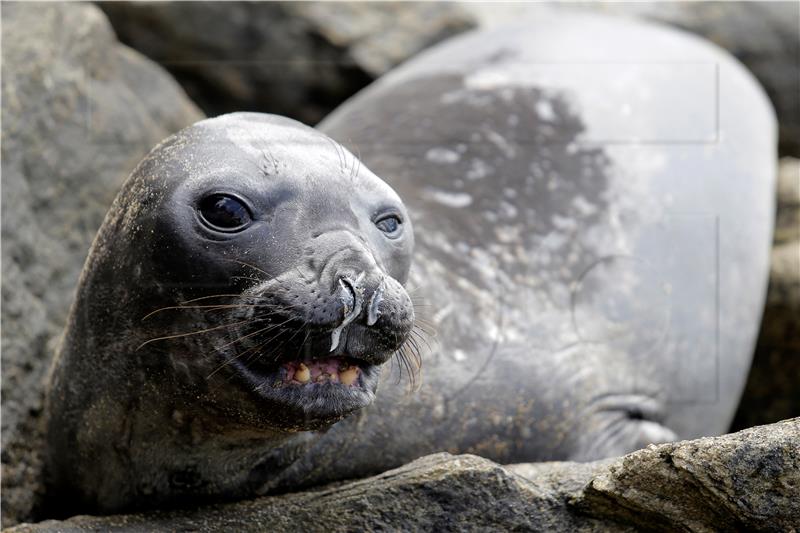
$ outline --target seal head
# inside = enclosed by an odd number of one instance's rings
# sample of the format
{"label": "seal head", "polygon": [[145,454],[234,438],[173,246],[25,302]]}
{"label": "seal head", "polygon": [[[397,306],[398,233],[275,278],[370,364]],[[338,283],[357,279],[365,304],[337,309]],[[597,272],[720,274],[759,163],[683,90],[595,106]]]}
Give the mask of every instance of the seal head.
{"label": "seal head", "polygon": [[[282,428],[307,429],[327,424],[371,403],[377,386],[378,368],[400,348],[414,324],[413,306],[402,285],[408,274],[413,236],[406,210],[396,193],[335,142],[286,118],[253,114],[234,114],[198,123],[176,139],[159,147],[138,171],[162,182],[161,201],[152,206],[154,236],[149,243],[153,267],[148,277],[169,309],[155,308],[143,322],[159,322],[171,314],[168,332],[148,340],[141,346],[181,340],[183,345],[212,342],[200,359],[193,350],[180,356],[180,363],[202,367],[204,376],[225,370],[236,383],[263,404],[264,419]],[[164,339],[182,332],[200,314],[202,329],[220,328],[209,333]]]}
{"label": "seal head", "polygon": [[203,495],[238,497],[264,489],[276,474],[291,463],[312,435],[299,432],[325,428],[374,401],[381,368],[407,341],[414,323],[413,305],[403,286],[409,273],[413,234],[408,214],[397,194],[342,147],[319,132],[286,118],[252,113],[238,113],[202,121],[163,141],[139,164],[116,199],[96,239],[83,272],[63,343],[53,367],[48,403],[48,476],[59,493],[79,499],[78,507],[107,510],[160,504]]}

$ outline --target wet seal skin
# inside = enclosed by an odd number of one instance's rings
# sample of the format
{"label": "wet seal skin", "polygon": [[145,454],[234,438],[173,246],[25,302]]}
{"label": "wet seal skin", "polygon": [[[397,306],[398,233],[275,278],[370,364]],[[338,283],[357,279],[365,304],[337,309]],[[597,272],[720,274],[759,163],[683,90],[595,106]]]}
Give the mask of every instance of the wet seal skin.
{"label": "wet seal skin", "polygon": [[393,357],[417,365],[406,343],[415,325],[414,306],[404,287],[409,272],[413,240],[411,221],[399,196],[348,152],[321,133],[287,118],[251,113],[237,113],[202,121],[161,142],[136,168],[111,207],[95,241],[83,271],[63,342],[53,367],[48,400],[46,513],[103,512],[245,497],[265,491],[323,429],[373,402],[382,366]]}

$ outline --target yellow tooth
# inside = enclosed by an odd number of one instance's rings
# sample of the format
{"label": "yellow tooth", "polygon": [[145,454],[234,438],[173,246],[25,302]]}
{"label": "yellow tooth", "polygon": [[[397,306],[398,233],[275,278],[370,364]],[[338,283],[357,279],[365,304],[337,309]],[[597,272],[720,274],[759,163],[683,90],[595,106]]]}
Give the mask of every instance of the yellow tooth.
{"label": "yellow tooth", "polygon": [[356,366],[352,366],[347,369],[339,373],[339,379],[342,384],[346,385],[350,385],[354,383],[358,377],[358,370]]}
{"label": "yellow tooth", "polygon": [[311,376],[310,370],[304,363],[300,363],[300,364],[294,374],[294,379],[302,383],[306,383],[310,380]]}

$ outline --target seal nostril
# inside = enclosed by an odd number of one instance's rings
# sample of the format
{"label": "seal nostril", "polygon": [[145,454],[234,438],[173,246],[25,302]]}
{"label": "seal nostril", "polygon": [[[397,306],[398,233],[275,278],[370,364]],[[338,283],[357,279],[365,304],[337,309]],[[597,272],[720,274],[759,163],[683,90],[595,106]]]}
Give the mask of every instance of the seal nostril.
{"label": "seal nostril", "polygon": [[338,300],[343,304],[343,320],[355,306],[356,300],[356,292],[352,282],[349,278],[344,277],[339,279],[339,288],[337,296]]}
{"label": "seal nostril", "polygon": [[330,351],[333,352],[338,346],[342,330],[360,315],[363,304],[363,289],[360,284],[364,276],[363,271],[354,281],[346,277],[339,278],[339,290],[337,296],[343,305],[343,313],[342,322],[331,332],[331,346]]}

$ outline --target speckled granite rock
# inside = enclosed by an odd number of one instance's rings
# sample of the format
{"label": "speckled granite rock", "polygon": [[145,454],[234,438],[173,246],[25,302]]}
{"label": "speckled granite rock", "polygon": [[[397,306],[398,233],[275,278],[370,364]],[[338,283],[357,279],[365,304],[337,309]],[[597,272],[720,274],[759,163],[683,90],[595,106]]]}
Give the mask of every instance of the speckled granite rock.
{"label": "speckled granite rock", "polygon": [[122,40],[165,66],[186,89],[190,96],[210,115],[245,110],[279,113],[313,125],[340,103],[383,73],[431,44],[472,27],[474,21],[458,6],[450,3],[384,2],[100,2]]}
{"label": "speckled granite rock", "polygon": [[591,463],[547,463],[501,466],[476,456],[440,454],[428,456],[378,476],[325,489],[192,510],[106,517],[79,516],[63,522],[51,521],[12,528],[9,533],[47,532],[242,531],[473,531],[650,531],[792,531],[800,526],[800,418],[772,425],[753,428],[736,434],[653,446],[621,458]]}
{"label": "speckled granite rock", "polygon": [[7,525],[27,517],[33,504],[39,462],[34,452],[42,403],[43,378],[64,324],[80,269],[90,244],[119,185],[142,156],[165,136],[202,117],[182,91],[158,66],[117,42],[102,12],[90,5],[4,3],[2,17],[2,256],[2,393],[2,522]]}

